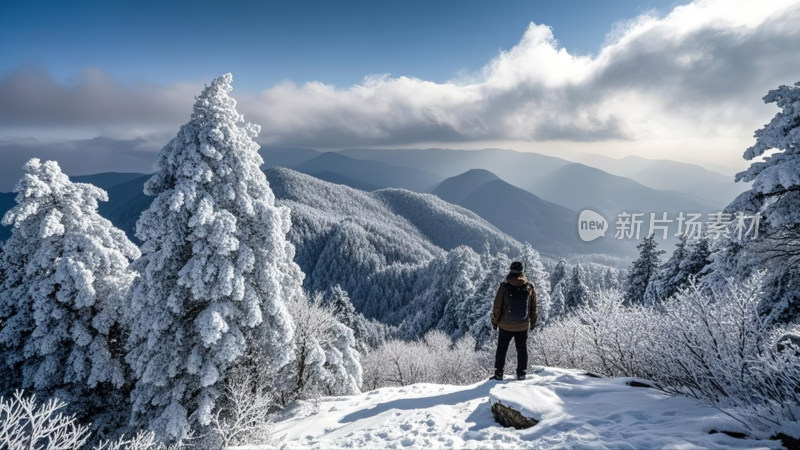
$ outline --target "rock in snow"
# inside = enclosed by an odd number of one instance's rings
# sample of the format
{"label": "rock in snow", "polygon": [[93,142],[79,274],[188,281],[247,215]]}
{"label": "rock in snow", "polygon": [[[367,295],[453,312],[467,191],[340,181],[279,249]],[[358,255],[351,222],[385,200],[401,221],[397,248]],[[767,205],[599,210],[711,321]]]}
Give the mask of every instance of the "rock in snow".
{"label": "rock in snow", "polygon": [[504,405],[499,401],[492,404],[491,411],[495,421],[502,426],[507,427],[511,427],[517,429],[527,429],[539,423],[536,419],[526,417],[516,410],[510,407]]}
{"label": "rock in snow", "polygon": [[[423,384],[380,389],[349,397],[324,398],[319,403],[299,403],[286,410],[272,426],[273,443],[266,447],[241,447],[250,449],[263,448],[453,448],[545,448],[582,447],[624,449],[681,448],[781,448],[780,442],[734,438],[723,433],[708,434],[711,430],[744,431],[738,423],[717,410],[686,397],[666,395],[656,390],[629,387],[630,378],[592,378],[578,371],[552,368],[539,368],[524,381],[486,381],[466,386]],[[522,430],[499,426],[493,418],[491,408],[497,402],[519,411],[522,415],[539,421],[535,426]]]}

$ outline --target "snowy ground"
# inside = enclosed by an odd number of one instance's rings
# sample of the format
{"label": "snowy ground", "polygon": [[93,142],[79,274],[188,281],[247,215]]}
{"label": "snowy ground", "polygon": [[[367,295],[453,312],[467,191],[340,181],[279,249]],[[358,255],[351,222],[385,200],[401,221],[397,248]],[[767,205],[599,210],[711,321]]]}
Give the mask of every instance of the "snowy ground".
{"label": "snowy ground", "polygon": [[[673,448],[780,448],[779,442],[736,439],[723,434],[707,434],[711,429],[731,431],[741,430],[736,422],[718,411],[685,397],[670,397],[651,389],[626,386],[627,379],[590,378],[576,371],[543,367],[525,381],[483,382],[467,386],[420,384],[399,388],[384,388],[355,396],[325,399],[317,405],[302,404],[286,412],[286,418],[274,424],[273,435],[278,448],[403,448],[551,448],[556,447],[632,449]],[[520,431],[498,426],[492,418],[490,402],[495,400],[516,408],[541,422],[532,428]]]}

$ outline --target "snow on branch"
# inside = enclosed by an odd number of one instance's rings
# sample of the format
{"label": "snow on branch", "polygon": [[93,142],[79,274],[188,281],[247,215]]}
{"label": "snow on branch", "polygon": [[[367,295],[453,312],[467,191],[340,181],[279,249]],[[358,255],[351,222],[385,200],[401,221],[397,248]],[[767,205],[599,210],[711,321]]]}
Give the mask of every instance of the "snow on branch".
{"label": "snow on branch", "polygon": [[89,427],[79,424],[74,416],[66,415],[60,412],[67,404],[57,399],[50,399],[43,404],[37,404],[35,394],[28,397],[23,397],[23,391],[17,390],[11,398],[0,398],[0,441],[7,450],[19,450],[45,448],[49,450],[72,450],[83,447],[90,435]]}

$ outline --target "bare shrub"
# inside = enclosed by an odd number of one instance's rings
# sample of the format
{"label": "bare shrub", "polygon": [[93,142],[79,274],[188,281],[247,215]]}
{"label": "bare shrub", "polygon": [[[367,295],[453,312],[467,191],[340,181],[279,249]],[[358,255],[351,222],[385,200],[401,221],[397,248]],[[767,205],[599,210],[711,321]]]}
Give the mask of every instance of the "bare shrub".
{"label": "bare shrub", "polygon": [[762,297],[763,274],[756,274],[752,279],[739,283],[729,282],[721,289],[714,290],[692,282],[664,303],[660,310],[640,306],[624,307],[619,292],[610,291],[594,293],[589,304],[575,313],[534,333],[530,343],[532,362],[536,364],[588,370],[610,376],[646,377],[663,391],[695,397],[737,419],[753,434],[770,437],[777,429],[786,432],[796,426],[800,413],[800,349],[790,343],[779,347],[776,340],[788,330],[776,330],[770,317],[764,315],[758,307]]}
{"label": "bare shrub", "polygon": [[246,376],[234,377],[225,384],[225,391],[219,406],[211,420],[210,427],[213,433],[217,437],[222,448],[226,448],[236,445],[261,445],[269,443],[270,428],[271,422],[270,413],[273,406],[272,393],[263,385]]}
{"label": "bare shrub", "polygon": [[767,432],[776,428],[795,426],[800,416],[800,356],[794,351],[776,352],[776,339],[780,332],[774,329],[771,318],[761,313],[759,308],[763,287],[763,274],[759,273],[749,280],[741,283],[728,282],[725,288],[710,292],[693,283],[681,291],[666,304],[659,351],[658,381],[666,390],[695,396],[727,412],[753,431]]}
{"label": "bare shrub", "polygon": [[81,448],[87,441],[90,436],[89,427],[79,424],[74,416],[64,414],[58,411],[66,408],[67,404],[57,399],[50,399],[40,406],[36,402],[35,394],[24,398],[23,391],[17,390],[11,399],[0,398],[0,441],[7,450],[23,450],[41,448],[45,448],[49,450],[70,450]]}
{"label": "bare shrub", "polygon": [[364,389],[373,389],[386,386],[402,386],[422,382],[446,384],[467,384],[483,379],[487,376],[490,359],[487,351],[475,350],[475,339],[468,334],[454,343],[444,332],[436,330],[427,333],[421,341],[389,341],[366,355],[363,360],[364,374]]}
{"label": "bare shrub", "polygon": [[[151,431],[141,430],[129,438],[124,435],[113,441],[102,441],[95,446],[93,450],[180,450],[182,447],[181,443],[174,443],[168,446],[158,442],[155,437],[155,433]],[[192,439],[190,434],[189,439]]]}

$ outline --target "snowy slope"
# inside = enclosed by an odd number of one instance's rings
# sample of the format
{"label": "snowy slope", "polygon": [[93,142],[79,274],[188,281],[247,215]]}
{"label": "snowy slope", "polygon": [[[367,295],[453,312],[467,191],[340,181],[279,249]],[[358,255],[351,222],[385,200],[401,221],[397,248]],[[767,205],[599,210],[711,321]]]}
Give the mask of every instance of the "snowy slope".
{"label": "snowy slope", "polygon": [[422,194],[402,189],[389,188],[375,191],[371,195],[381,201],[390,209],[413,224],[422,234],[434,244],[446,250],[450,250],[461,245],[466,245],[477,251],[482,251],[484,244],[488,243],[491,249],[499,249],[508,253],[519,249],[520,243],[468,209],[447,202],[432,194]]}
{"label": "snowy slope", "polygon": [[351,158],[336,152],[325,152],[314,158],[297,165],[287,166],[292,169],[327,181],[338,182],[342,180],[348,180],[347,184],[359,189],[363,189],[367,186],[375,186],[379,188],[385,188],[390,187],[408,189],[421,192],[429,189],[440,182],[444,177],[430,173],[420,169],[403,166],[392,165],[377,161],[357,159]]}
{"label": "snowy slope", "polygon": [[295,259],[306,275],[304,286],[310,290],[324,290],[338,283],[347,292],[357,311],[383,322],[396,325],[409,316],[408,308],[412,300],[420,296],[432,283],[431,263],[446,257],[446,250],[459,245],[471,245],[479,252],[487,241],[493,251],[520,247],[518,243],[470,211],[447,203],[431,195],[423,195],[401,190],[388,190],[371,193],[328,182],[286,168],[270,168],[265,172],[278,203],[291,209],[292,226],[289,236],[297,251]]}
{"label": "snowy slope", "polygon": [[[737,423],[717,410],[702,405],[690,398],[666,396],[653,389],[626,386],[626,378],[592,378],[576,371],[543,367],[525,381],[485,382],[464,386],[420,384],[397,388],[383,388],[356,396],[322,399],[315,414],[312,404],[300,404],[284,412],[285,417],[273,425],[274,445],[281,448],[397,448],[402,447],[425,448],[604,448],[627,449],[676,448],[781,448],[778,442],[737,439],[720,433],[708,434],[712,430],[738,431]],[[517,408],[542,422],[525,431],[500,427],[493,420],[490,409],[494,400]]]}

